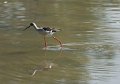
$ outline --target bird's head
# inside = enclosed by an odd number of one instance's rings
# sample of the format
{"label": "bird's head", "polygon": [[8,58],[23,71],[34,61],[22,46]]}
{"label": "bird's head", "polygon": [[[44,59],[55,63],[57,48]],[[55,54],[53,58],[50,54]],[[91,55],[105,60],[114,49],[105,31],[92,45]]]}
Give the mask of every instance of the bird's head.
{"label": "bird's head", "polygon": [[33,26],[37,25],[33,22],[31,23],[29,23],[31,24],[22,31],[24,31],[32,26]]}

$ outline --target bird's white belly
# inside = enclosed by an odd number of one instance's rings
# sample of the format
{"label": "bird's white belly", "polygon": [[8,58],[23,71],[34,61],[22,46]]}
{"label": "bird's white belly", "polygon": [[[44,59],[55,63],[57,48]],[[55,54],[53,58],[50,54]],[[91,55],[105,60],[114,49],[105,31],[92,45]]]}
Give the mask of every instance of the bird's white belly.
{"label": "bird's white belly", "polygon": [[38,31],[39,33],[40,34],[44,36],[46,36],[51,37],[54,33],[55,32],[47,31]]}

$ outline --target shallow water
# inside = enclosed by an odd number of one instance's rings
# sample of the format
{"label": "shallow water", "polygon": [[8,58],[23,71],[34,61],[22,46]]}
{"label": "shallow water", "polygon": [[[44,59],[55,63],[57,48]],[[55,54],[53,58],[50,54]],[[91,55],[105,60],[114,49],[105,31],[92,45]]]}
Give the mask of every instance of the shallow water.
{"label": "shallow water", "polygon": [[[120,74],[120,56],[119,58],[120,52],[120,21],[119,16],[120,18],[120,11],[119,0],[108,1],[104,0],[83,0],[85,1],[77,0],[21,0],[17,0],[7,1],[1,0],[0,3],[0,62],[0,83],[3,84],[62,84],[119,84]],[[49,26],[55,28],[61,29],[61,31],[56,33],[55,36],[62,40],[63,48],[61,49],[58,43],[51,38],[48,37],[47,42],[48,40],[48,48],[45,50],[44,45],[43,37],[36,32],[33,27],[23,32],[24,28],[28,26],[30,22],[35,22],[39,26]]]}

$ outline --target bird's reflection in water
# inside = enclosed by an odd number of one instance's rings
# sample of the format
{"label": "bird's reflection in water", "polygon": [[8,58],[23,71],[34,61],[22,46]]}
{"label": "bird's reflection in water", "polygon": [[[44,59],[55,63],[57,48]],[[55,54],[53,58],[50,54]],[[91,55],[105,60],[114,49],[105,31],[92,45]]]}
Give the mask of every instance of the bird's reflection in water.
{"label": "bird's reflection in water", "polygon": [[[62,56],[62,50],[61,48],[59,55],[57,57],[50,60],[45,60],[40,63],[40,65],[37,65],[33,71],[32,74],[32,76],[36,76],[34,75],[39,71],[46,71],[51,69],[55,66],[57,65],[54,63],[55,60]],[[45,50],[45,57],[46,55],[46,51],[48,50]]]}
{"label": "bird's reflection in water", "polygon": [[52,69],[53,65],[54,66],[56,65],[52,62],[46,60],[44,61],[40,64],[41,65],[36,66],[32,74],[33,77],[35,75],[37,71],[46,71],[50,69]]}

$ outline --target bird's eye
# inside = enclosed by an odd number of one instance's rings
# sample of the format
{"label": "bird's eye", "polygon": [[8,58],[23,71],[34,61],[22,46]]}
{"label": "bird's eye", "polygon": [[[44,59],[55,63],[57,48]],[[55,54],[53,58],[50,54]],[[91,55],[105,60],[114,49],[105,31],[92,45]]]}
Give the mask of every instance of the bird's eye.
{"label": "bird's eye", "polygon": [[33,26],[33,23],[30,23],[30,26]]}

